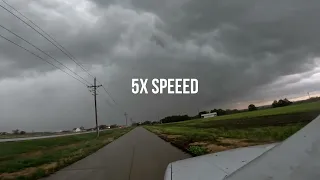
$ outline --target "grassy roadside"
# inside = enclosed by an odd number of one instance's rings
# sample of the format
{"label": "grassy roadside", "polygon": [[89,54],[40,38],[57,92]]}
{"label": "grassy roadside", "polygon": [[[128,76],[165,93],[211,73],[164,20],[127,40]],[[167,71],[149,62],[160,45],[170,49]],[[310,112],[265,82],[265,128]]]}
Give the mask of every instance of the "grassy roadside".
{"label": "grassy roadside", "polygon": [[271,143],[278,142],[284,140],[302,128],[308,123],[317,117],[320,112],[320,102],[308,103],[279,108],[255,111],[204,119],[200,119],[188,121],[149,126],[145,126],[145,128],[177,147],[195,156],[222,151],[235,148]]}
{"label": "grassy roadside", "polygon": [[239,129],[217,128],[206,128],[176,127],[177,126],[170,127],[150,126],[146,128],[150,131],[156,134],[161,138],[169,142],[180,149],[189,153],[194,156],[217,152],[236,148],[256,145],[272,143],[281,141],[287,138],[299,130],[307,124],[302,123],[294,124],[282,126],[272,126],[251,128]]}
{"label": "grassy roadside", "polygon": [[15,142],[8,142],[0,143],[0,179],[36,179],[43,177],[52,173],[85,157],[130,131],[133,128],[126,128],[122,129],[110,130],[101,132],[99,139],[96,139],[95,133],[77,135],[44,139]]}

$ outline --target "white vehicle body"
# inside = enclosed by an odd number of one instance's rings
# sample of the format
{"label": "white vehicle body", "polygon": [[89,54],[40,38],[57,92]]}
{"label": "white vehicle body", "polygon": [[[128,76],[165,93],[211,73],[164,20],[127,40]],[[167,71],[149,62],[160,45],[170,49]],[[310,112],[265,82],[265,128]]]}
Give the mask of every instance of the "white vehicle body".
{"label": "white vehicle body", "polygon": [[320,176],[320,115],[318,117],[302,129],[290,137],[286,140],[279,144],[272,144],[242,148],[216,153],[178,161],[169,164],[165,174],[165,180],[250,180],[318,180]]}
{"label": "white vehicle body", "polygon": [[217,116],[217,113],[215,112],[212,113],[202,114],[201,117],[206,118],[214,117]]}

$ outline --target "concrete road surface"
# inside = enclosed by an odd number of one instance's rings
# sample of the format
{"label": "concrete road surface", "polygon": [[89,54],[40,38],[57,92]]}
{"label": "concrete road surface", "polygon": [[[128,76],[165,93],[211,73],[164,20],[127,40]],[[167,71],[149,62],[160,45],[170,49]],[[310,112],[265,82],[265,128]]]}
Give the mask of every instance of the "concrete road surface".
{"label": "concrete road surface", "polygon": [[79,180],[155,180],[163,180],[165,171],[168,164],[171,162],[191,157],[189,155],[172,146],[158,137],[143,128],[140,127],[135,129],[91,155],[77,162],[72,165],[61,170],[47,178],[44,180],[68,180],[72,179]]}

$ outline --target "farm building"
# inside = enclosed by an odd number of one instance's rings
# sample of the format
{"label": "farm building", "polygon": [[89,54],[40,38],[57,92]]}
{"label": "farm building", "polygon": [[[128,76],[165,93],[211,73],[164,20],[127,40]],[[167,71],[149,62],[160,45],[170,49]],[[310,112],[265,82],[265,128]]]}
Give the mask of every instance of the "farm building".
{"label": "farm building", "polygon": [[80,132],[83,131],[79,128],[77,128],[73,131],[76,132]]}
{"label": "farm building", "polygon": [[215,112],[211,113],[203,114],[200,116],[203,118],[208,118],[217,116],[217,113]]}

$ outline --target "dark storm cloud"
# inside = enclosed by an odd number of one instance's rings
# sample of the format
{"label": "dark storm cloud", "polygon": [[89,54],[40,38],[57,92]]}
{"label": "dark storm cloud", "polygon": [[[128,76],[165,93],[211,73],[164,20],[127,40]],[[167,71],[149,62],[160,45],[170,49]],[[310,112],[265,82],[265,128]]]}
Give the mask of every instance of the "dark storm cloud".
{"label": "dark storm cloud", "polygon": [[[248,95],[257,87],[271,82],[279,77],[309,71],[314,68],[314,57],[318,57],[319,41],[317,34],[320,24],[317,18],[320,3],[316,1],[305,3],[301,1],[240,1],[165,1],[155,1],[133,0],[129,3],[136,8],[156,13],[164,23],[160,30],[173,38],[162,38],[163,44],[169,44],[168,47],[159,46],[155,52],[166,52],[160,55],[149,50],[147,56],[140,56],[137,61],[128,61],[127,66],[131,62],[133,66],[139,66],[145,77],[197,77],[200,81],[200,94],[190,101],[201,106],[207,106],[224,103],[239,97]],[[178,97],[166,105],[167,109],[182,109],[192,107],[188,110],[194,109],[198,105],[193,106],[188,103],[173,103],[179,102]],[[181,45],[180,51],[171,47],[172,41]],[[189,50],[187,41],[192,43]],[[123,87],[129,84],[129,78]],[[148,63],[153,58],[152,65]],[[215,53],[211,56],[207,56],[211,53]]]}
{"label": "dark storm cloud", "polygon": [[[246,100],[270,98],[273,93],[266,95],[268,90],[261,91],[261,87],[268,87],[272,93],[276,89],[281,93],[288,94],[302,91],[303,87],[294,89],[280,88],[287,84],[298,83],[302,80],[311,76],[315,67],[315,57],[319,56],[318,52],[320,39],[318,35],[320,24],[316,19],[319,15],[320,3],[314,0],[307,3],[300,0],[262,1],[245,0],[241,1],[203,0],[199,1],[191,0],[142,0],[102,1],[98,0],[86,1],[50,1],[46,0],[36,1],[20,1],[16,0],[11,3],[31,18],[59,41],[93,73],[99,77],[100,81],[104,82],[111,93],[121,106],[121,110],[110,109],[106,110],[101,109],[101,119],[108,119],[108,123],[120,123],[123,116],[122,112],[126,111],[137,120],[152,120],[168,115],[183,113],[193,114],[199,110],[231,106],[235,103]],[[199,94],[190,96],[186,95],[132,95],[131,90],[131,78],[170,78],[197,78],[199,82]],[[1,40],[0,45],[0,79],[5,80],[9,77],[17,77],[32,71],[43,72],[42,76],[53,71],[51,67]],[[4,11],[0,11],[0,19],[2,24],[39,46],[55,58],[75,69],[74,63],[52,45]],[[60,94],[56,96],[60,91],[51,87],[47,89],[48,84],[38,93],[47,96],[51,92],[53,98],[58,97],[52,106],[58,111],[63,111],[56,106],[62,101]],[[293,74],[302,74],[296,78],[288,79],[276,84],[272,82],[280,78]],[[65,101],[79,104],[76,96],[62,98]],[[70,119],[74,122],[75,116],[65,114],[60,119]],[[6,35],[22,45],[26,45],[7,33]],[[73,108],[73,112],[87,106],[79,106]],[[304,88],[308,88],[311,84],[305,84]],[[98,102],[105,107],[105,102]],[[84,118],[80,122],[87,122]],[[49,119],[55,119],[50,115]]]}

